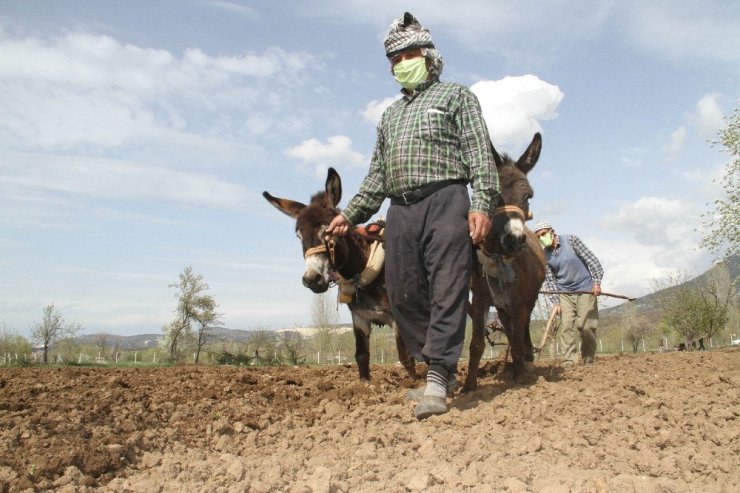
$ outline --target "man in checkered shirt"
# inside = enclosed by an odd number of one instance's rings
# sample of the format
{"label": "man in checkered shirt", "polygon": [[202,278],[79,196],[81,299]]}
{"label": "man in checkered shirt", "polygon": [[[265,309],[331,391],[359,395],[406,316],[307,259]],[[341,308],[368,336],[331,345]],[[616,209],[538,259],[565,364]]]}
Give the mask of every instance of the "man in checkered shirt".
{"label": "man in checkered shirt", "polygon": [[[350,226],[366,221],[378,211],[386,196],[392,200],[386,219],[386,244],[385,278],[392,312],[409,353],[428,364],[427,384],[414,412],[418,420],[447,412],[446,396],[453,386],[464,339],[473,247],[485,238],[491,228],[489,216],[500,196],[498,177],[489,136],[477,97],[463,85],[439,81],[443,62],[432,41],[430,33],[408,12],[393,21],[384,44],[392,73],[402,87],[402,97],[387,108],[378,125],[377,140],[369,171],[358,192],[327,228],[327,232],[340,235],[346,234]],[[472,186],[472,198],[468,193],[467,184]]]}

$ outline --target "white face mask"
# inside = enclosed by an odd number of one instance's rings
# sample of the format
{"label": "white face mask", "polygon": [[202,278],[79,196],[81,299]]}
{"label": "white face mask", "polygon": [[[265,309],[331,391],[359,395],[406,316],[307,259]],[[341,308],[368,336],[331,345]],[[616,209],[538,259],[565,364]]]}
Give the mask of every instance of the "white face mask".
{"label": "white face mask", "polygon": [[394,65],[392,70],[396,79],[403,88],[409,90],[414,90],[417,86],[428,78],[428,72],[426,66],[426,60],[422,55],[411,59],[403,60]]}

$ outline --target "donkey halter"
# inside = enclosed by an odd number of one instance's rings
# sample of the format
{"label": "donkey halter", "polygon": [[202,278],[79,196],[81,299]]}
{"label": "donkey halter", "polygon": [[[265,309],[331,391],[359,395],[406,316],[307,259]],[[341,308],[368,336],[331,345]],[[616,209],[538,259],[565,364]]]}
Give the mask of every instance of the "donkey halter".
{"label": "donkey halter", "polygon": [[335,270],[335,252],[336,240],[330,235],[325,235],[323,239],[324,243],[320,245],[313,247],[307,249],[304,254],[304,259],[306,259],[310,256],[325,253],[327,254],[329,260],[329,264],[332,269]]}
{"label": "donkey halter", "polygon": [[494,208],[493,216],[505,214],[514,214],[520,217],[521,220],[524,221],[531,220],[533,217],[531,210],[528,214],[525,214],[523,210],[517,206],[511,205],[505,205]]}

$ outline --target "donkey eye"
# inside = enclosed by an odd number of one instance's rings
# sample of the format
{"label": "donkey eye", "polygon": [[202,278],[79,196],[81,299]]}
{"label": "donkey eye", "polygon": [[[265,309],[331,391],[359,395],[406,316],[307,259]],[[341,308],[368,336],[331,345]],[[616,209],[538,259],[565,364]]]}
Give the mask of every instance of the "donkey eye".
{"label": "donkey eye", "polygon": [[301,233],[297,231],[296,233],[296,237],[300,240],[302,241],[303,239]]}

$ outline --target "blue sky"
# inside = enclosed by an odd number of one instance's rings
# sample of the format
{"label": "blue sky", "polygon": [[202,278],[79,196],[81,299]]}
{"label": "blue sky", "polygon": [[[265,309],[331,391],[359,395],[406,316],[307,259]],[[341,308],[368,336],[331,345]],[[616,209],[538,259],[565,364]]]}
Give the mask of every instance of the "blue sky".
{"label": "blue sky", "polygon": [[[68,322],[78,322],[88,331],[125,335],[160,331],[175,309],[175,291],[168,287],[188,265],[205,278],[228,327],[238,329],[287,328],[311,324],[312,293],[300,285],[303,263],[292,222],[261,198],[262,191],[303,201],[322,188],[329,165],[342,175],[346,203],[364,177],[375,140],[375,126],[381,111],[399,93],[381,45],[391,20],[409,10],[429,29],[446,65],[441,79],[469,85],[478,95],[496,148],[518,157],[536,130],[543,133],[543,155],[530,177],[536,194],[531,204],[536,218],[551,220],[557,232],[579,234],[605,266],[604,291],[635,296],[650,293],[654,280],[678,273],[695,276],[711,265],[712,258],[697,247],[702,214],[722,190],[714,181],[730,158],[711,143],[740,98],[740,3],[720,1],[463,1],[455,2],[339,1],[65,1],[4,0],[0,5],[0,246],[0,328],[28,336],[46,304],[54,303]],[[339,321],[349,321],[347,307],[339,307]]]}

